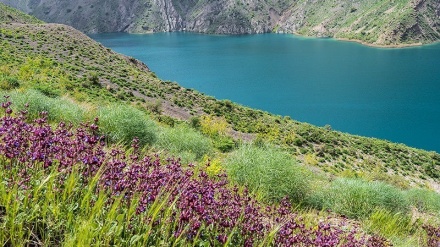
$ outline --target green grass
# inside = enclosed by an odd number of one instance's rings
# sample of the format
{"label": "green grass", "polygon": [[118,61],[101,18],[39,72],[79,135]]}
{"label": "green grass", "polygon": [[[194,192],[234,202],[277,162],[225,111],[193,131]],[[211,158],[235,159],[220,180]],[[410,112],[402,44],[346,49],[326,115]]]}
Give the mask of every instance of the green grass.
{"label": "green grass", "polygon": [[204,156],[214,152],[212,143],[210,139],[194,129],[190,127],[185,124],[182,125],[179,125],[173,128],[162,128],[159,132],[156,145],[159,149],[163,149],[168,150],[171,154],[183,157],[185,162],[200,160]]}
{"label": "green grass", "polygon": [[414,188],[407,191],[406,191],[405,195],[407,198],[411,203],[411,204],[417,208],[419,212],[426,213],[432,213],[436,215],[437,217],[440,216],[440,194],[437,193],[433,191],[431,191],[424,189],[420,189]]}
{"label": "green grass", "polygon": [[258,147],[250,145],[244,145],[232,153],[225,161],[225,167],[232,180],[242,185],[248,186],[250,190],[253,190],[261,194],[264,199],[269,200],[279,200],[287,196],[293,201],[299,203],[303,201],[309,192],[309,185],[312,179],[312,174],[304,168],[297,164],[291,156],[287,153],[279,150],[273,147]]}
{"label": "green grass", "polygon": [[47,117],[50,122],[58,122],[62,121],[76,125],[86,121],[86,109],[71,100],[67,98],[50,98],[38,91],[34,90],[28,90],[22,91],[0,92],[0,96],[4,102],[5,101],[4,96],[6,95],[10,96],[9,100],[13,103],[11,108],[16,112],[25,110],[28,111],[28,118],[35,119],[39,117],[41,112],[47,112]]}
{"label": "green grass", "polygon": [[[0,182],[0,239],[0,244],[8,246],[102,246],[139,246],[156,245],[163,243],[185,244],[186,239],[176,239],[173,235],[171,229],[174,225],[165,223],[173,217],[163,206],[163,201],[167,200],[166,194],[159,196],[146,212],[135,216],[136,206],[135,199],[131,205],[121,205],[121,198],[112,199],[105,193],[96,191],[98,173],[93,180],[84,185],[80,173],[75,171],[69,175],[62,186],[58,187],[58,179],[65,175],[54,167],[49,174],[39,171],[35,172],[31,181],[30,189],[26,191],[15,186],[11,188]],[[163,220],[159,225],[153,224],[159,215]],[[1,177],[6,176],[4,171],[0,170]],[[139,220],[144,218],[150,221]]]}
{"label": "green grass", "polygon": [[393,242],[397,246],[419,246],[423,245],[425,236],[422,227],[422,222],[417,219],[412,219],[409,215],[400,213],[394,213],[384,210],[378,210],[371,214],[370,217],[363,222],[364,228],[368,231],[385,237]]}
{"label": "green grass", "polygon": [[140,145],[152,145],[156,140],[157,124],[148,117],[144,112],[132,107],[120,104],[110,104],[110,105],[99,107],[98,111],[99,123],[99,127],[103,134],[107,136],[108,140],[112,142],[122,142],[129,145],[136,136],[139,140]]}
{"label": "green grass", "polygon": [[327,187],[323,187],[314,193],[311,200],[314,202],[315,206],[321,204],[322,209],[330,209],[339,214],[345,215],[351,218],[360,219],[368,218],[374,212],[380,209],[389,211],[393,213],[398,213],[409,214],[410,204],[404,195],[404,193],[395,187],[381,182],[369,182],[358,179],[354,179],[338,178]]}

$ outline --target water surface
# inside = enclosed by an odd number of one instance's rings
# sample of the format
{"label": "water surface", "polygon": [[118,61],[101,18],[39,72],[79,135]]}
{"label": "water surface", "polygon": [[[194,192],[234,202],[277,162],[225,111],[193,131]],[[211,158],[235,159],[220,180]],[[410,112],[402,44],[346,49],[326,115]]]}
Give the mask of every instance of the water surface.
{"label": "water surface", "polygon": [[175,81],[184,87],[191,88],[220,99],[229,99],[238,103],[320,126],[328,124],[334,129],[354,134],[385,139],[415,147],[440,152],[440,44],[402,49],[373,48],[354,43],[325,39],[304,38],[291,35],[272,34],[237,36],[228,36],[206,35],[176,32],[139,35],[120,33],[91,35],[91,37],[106,46],[126,55],[132,56],[145,62],[161,79]]}

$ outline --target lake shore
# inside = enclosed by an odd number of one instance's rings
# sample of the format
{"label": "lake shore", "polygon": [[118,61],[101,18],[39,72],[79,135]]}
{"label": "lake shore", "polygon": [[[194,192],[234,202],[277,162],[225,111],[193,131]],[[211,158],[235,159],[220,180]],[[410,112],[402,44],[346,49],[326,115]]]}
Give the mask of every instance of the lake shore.
{"label": "lake shore", "polygon": [[[334,39],[338,41],[342,41],[358,43],[366,46],[378,48],[404,48],[421,46],[426,45],[430,45],[428,44],[424,44],[420,42],[416,43],[408,44],[398,44],[384,45],[369,43],[361,40],[355,39],[344,38],[332,37],[327,37],[333,39]],[[314,36],[310,36],[301,34],[294,32],[292,32],[292,34],[297,36],[311,38],[319,38],[321,37]]]}
{"label": "lake shore", "polygon": [[[421,42],[409,44],[395,44],[385,45],[369,43],[361,40],[355,39],[343,38],[331,37],[327,37],[333,39],[334,39],[338,41],[342,41],[358,43],[366,46],[378,48],[407,48],[434,44],[438,42],[426,43],[421,43]],[[311,38],[323,38],[325,37],[311,36],[305,35],[294,32],[290,33],[279,33],[282,34],[291,34],[302,37]],[[127,32],[130,34],[149,34],[162,33],[164,32],[160,32],[148,31],[149,32],[137,33],[133,33]],[[212,34],[205,33],[186,31],[172,31],[175,32],[185,32],[201,34],[214,35]],[[254,33],[253,33],[251,34],[244,34],[247,35],[254,35]],[[255,33],[256,34],[263,34],[261,33]],[[236,34],[230,34],[233,36]],[[277,33],[279,32],[275,32],[273,33]],[[89,33],[92,34],[94,33]]]}
{"label": "lake shore", "polygon": [[400,44],[382,45],[369,43],[361,40],[352,39],[344,38],[333,38],[339,41],[343,41],[350,42],[359,43],[363,45],[372,47],[381,48],[404,48],[420,46],[424,45],[425,44],[418,42],[420,43],[406,44]]}

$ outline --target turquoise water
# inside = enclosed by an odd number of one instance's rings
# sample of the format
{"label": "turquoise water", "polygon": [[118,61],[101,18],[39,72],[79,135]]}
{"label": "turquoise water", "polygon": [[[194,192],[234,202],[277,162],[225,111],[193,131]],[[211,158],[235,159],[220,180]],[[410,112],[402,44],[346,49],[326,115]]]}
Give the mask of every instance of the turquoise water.
{"label": "turquoise water", "polygon": [[220,99],[229,99],[238,103],[320,126],[328,124],[334,129],[354,134],[385,139],[411,146],[440,152],[440,44],[412,48],[398,49],[373,48],[354,43],[324,39],[304,38],[291,35],[270,34],[241,36],[221,36],[184,33],[164,33],[140,35],[118,33],[93,35],[91,37],[116,51],[143,60],[161,79],[179,82],[182,86],[194,89]]}

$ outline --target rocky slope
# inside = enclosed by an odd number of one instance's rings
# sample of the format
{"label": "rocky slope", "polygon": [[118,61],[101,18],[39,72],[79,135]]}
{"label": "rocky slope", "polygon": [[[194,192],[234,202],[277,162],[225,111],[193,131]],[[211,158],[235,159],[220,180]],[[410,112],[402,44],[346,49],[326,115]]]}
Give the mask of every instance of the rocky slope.
{"label": "rocky slope", "polygon": [[47,22],[54,22],[67,24],[89,33],[100,32],[129,32],[140,33],[170,31],[189,31],[205,33],[236,34],[275,32],[296,33],[303,35],[323,37],[331,37],[355,40],[374,45],[391,45],[429,43],[440,39],[440,3],[436,0],[326,0],[319,1],[315,0],[247,0],[243,1],[227,0],[148,0],[144,1],[134,0],[81,0],[71,1],[49,0],[0,0],[2,2],[31,14]]}

